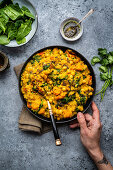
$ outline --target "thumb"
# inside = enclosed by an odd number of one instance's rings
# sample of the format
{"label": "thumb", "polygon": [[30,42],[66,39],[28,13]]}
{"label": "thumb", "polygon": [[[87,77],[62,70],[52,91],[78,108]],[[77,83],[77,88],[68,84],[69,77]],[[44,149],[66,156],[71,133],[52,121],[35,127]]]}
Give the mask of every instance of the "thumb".
{"label": "thumb", "polygon": [[83,113],[79,112],[77,115],[77,119],[79,123],[81,131],[82,130],[87,129],[86,121],[84,116]]}

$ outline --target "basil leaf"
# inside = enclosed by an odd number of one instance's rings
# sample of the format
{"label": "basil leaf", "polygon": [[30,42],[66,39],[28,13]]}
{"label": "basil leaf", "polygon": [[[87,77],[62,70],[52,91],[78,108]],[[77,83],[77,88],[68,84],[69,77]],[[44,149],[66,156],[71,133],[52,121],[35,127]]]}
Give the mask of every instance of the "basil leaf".
{"label": "basil leaf", "polygon": [[9,5],[4,8],[4,12],[10,19],[15,20],[20,17],[24,15],[24,14],[20,8],[18,4],[13,5],[15,4],[11,4]]}
{"label": "basil leaf", "polygon": [[1,45],[5,45],[9,44],[10,41],[6,35],[1,35],[0,38],[0,43]]}
{"label": "basil leaf", "polygon": [[22,40],[18,41],[16,39],[17,44],[22,44],[26,42],[26,38],[24,37]]}
{"label": "basil leaf", "polygon": [[23,8],[21,8],[24,13],[24,15],[28,16],[30,18],[35,19],[34,15],[33,15],[27,7],[23,6],[21,7]]}
{"label": "basil leaf", "polygon": [[24,23],[22,23],[18,30],[17,36],[16,39],[18,41],[22,40],[22,39],[28,35],[31,30],[32,21],[30,20],[28,20]]}
{"label": "basil leaf", "polygon": [[10,23],[9,21],[7,25],[8,39],[12,40],[15,39],[15,38],[17,34],[17,28],[16,28],[14,23],[10,21]]}

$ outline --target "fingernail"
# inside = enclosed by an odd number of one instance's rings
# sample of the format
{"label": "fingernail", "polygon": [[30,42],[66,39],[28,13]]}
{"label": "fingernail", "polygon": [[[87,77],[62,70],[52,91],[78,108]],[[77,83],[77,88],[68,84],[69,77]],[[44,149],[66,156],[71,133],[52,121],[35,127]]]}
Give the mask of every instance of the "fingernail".
{"label": "fingernail", "polygon": [[82,113],[80,112],[78,112],[79,119],[80,118],[82,117]]}

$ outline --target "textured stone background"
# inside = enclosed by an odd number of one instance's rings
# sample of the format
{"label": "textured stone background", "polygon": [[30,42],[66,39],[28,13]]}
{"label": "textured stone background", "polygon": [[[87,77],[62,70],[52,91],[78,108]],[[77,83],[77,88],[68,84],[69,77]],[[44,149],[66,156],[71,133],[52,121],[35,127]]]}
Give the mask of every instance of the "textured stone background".
{"label": "textured stone background", "polygon": [[[18,129],[18,120],[19,114],[21,110],[22,104],[19,94],[18,89],[18,84],[17,79],[13,70],[13,67],[25,61],[31,54],[40,49],[47,46],[54,45],[62,45],[73,48],[78,51],[82,54],[90,61],[92,57],[97,54],[98,47],[105,47],[109,50],[113,50],[113,0],[36,0],[30,0],[36,8],[38,13],[39,25],[36,34],[32,40],[27,44],[21,47],[17,48],[9,48],[0,46],[0,50],[7,54],[10,60],[10,68],[0,76],[0,170],[46,170],[92,170],[96,169],[94,164],[88,155],[81,143],[80,140],[79,130],[70,130],[68,126],[63,127],[59,128],[59,132],[63,145],[59,147],[56,147],[54,141],[53,133],[50,132],[41,136],[34,134],[22,132]],[[110,161],[113,166],[113,88],[109,88],[106,93],[104,100],[101,104],[100,101],[100,96],[95,96],[94,100],[97,104],[100,110],[101,118],[103,125],[101,140],[101,144],[104,152],[106,156]],[[82,18],[91,8],[95,8],[95,13],[84,22],[84,33],[81,39],[76,42],[72,43],[63,40],[59,32],[59,28],[62,21],[68,17],[75,17]],[[100,81],[98,68],[99,64],[94,67],[97,83],[97,91],[101,89],[103,82]]]}

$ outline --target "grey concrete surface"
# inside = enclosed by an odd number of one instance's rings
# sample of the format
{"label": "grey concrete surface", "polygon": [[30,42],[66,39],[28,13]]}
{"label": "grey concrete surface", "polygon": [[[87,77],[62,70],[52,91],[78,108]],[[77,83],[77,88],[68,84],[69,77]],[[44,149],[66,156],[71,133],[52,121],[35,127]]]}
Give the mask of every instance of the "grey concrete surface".
{"label": "grey concrete surface", "polygon": [[[15,48],[8,48],[0,45],[0,50],[7,54],[10,60],[10,67],[7,71],[0,75],[0,170],[96,170],[95,166],[82,145],[80,139],[80,134],[79,129],[74,131],[69,129],[69,127],[67,126],[59,128],[59,133],[61,137],[62,142],[62,146],[58,147],[55,146],[53,134],[52,132],[47,133],[41,136],[35,134],[23,132],[18,129],[18,119],[22,106],[22,102],[19,95],[18,88],[18,84],[17,79],[13,70],[13,67],[25,61],[31,54],[40,49],[47,46],[54,45],[62,45],[73,48],[78,51],[82,54],[90,61],[93,56],[97,54],[97,49],[100,47],[105,47],[109,50],[113,50],[113,0],[36,0],[30,0],[35,7],[38,13],[39,26],[35,36],[30,42],[25,45],[21,47]],[[101,145],[104,153],[113,166],[113,87],[107,90],[105,97],[103,102],[100,102],[100,96],[95,96],[94,100],[97,104],[100,110],[101,119],[103,126],[101,138]],[[59,28],[62,21],[68,17],[73,17],[82,18],[91,8],[95,8],[95,13],[87,19],[84,23],[84,33],[80,40],[72,43],[63,40],[59,32]],[[100,81],[98,68],[99,64],[94,67],[97,83],[97,91],[101,89],[103,82]]]}

